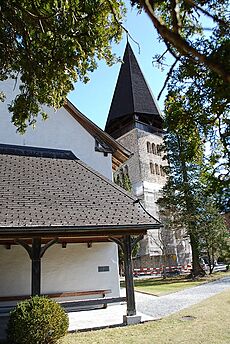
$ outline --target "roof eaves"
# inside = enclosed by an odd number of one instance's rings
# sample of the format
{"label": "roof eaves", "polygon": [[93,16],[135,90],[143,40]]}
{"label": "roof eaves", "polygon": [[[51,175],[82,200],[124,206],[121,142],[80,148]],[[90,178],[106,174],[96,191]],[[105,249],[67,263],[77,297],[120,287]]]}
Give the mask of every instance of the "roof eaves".
{"label": "roof eaves", "polygon": [[155,229],[160,228],[162,224],[156,223],[151,223],[147,224],[113,225],[101,226],[97,225],[87,226],[47,226],[31,226],[18,227],[12,226],[4,227],[0,227],[0,238],[14,235],[15,237],[23,235],[28,235],[28,233],[31,235],[47,235],[55,234],[53,235],[63,236],[72,235],[75,233],[84,236],[94,233],[101,233],[101,234],[116,231],[133,231],[133,232],[137,231]]}
{"label": "roof eaves", "polygon": [[119,143],[108,134],[106,133],[94,123],[84,115],[67,99],[65,104],[64,107],[83,127],[90,133],[94,136],[99,137],[103,140],[109,145],[112,147],[110,148],[114,151],[114,155],[118,160],[120,156],[125,162],[132,154],[131,152]]}

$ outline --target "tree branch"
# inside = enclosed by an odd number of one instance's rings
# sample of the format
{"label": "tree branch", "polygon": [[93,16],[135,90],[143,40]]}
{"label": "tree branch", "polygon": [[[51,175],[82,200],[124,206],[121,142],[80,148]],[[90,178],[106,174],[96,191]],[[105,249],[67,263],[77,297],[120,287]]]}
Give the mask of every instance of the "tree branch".
{"label": "tree branch", "polygon": [[228,25],[228,23],[221,19],[216,16],[212,15],[211,13],[199,6],[192,0],[183,0],[192,6],[196,8],[201,12],[213,20],[213,21],[218,23],[222,25]]}
{"label": "tree branch", "polygon": [[158,95],[157,100],[159,100],[169,80],[176,65],[180,58],[179,59],[178,57],[172,65],[168,73],[167,72],[167,76],[164,82],[164,84],[159,94]]}
{"label": "tree branch", "polygon": [[172,17],[172,21],[173,31],[177,33],[179,32],[179,26],[177,14],[176,9],[177,5],[177,1],[175,0],[171,0],[170,4]]}
{"label": "tree branch", "polygon": [[149,0],[140,0],[140,2],[158,32],[165,42],[168,42],[174,46],[178,51],[182,55],[187,56],[190,60],[204,64],[217,74],[226,82],[230,82],[230,75],[220,63],[218,63],[205,55],[201,53],[195,48],[190,45],[181,35],[177,33],[172,31],[164,25],[160,23],[158,19],[155,15],[154,10]]}
{"label": "tree branch", "polygon": [[119,26],[124,30],[122,31],[125,31],[128,37],[130,37],[131,40],[136,44],[137,44],[139,51],[139,55],[140,53],[140,46],[138,42],[134,40],[134,39],[131,35],[129,31],[121,24],[117,18],[117,17],[112,4],[111,4],[110,0],[106,0],[106,3],[107,1],[110,7],[110,9],[113,15],[115,20]]}

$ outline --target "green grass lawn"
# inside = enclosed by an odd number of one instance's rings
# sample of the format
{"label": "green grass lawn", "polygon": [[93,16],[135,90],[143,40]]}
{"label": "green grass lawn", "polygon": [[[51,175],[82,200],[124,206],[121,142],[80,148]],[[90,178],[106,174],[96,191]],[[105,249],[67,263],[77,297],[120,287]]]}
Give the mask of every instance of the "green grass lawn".
{"label": "green grass lawn", "polygon": [[59,344],[135,344],[155,344],[153,343],[166,344],[226,344],[230,344],[230,327],[229,320],[230,298],[230,292],[228,290],[192,307],[186,309],[180,312],[157,321],[153,321],[138,325],[80,333],[68,335],[59,341]]}
{"label": "green grass lawn", "polygon": [[[159,296],[170,293],[175,292],[187,288],[192,287],[218,279],[225,276],[230,275],[230,272],[218,272],[211,275],[206,275],[206,276],[193,281],[185,276],[179,276],[171,278],[168,278],[164,280],[161,278],[147,278],[135,279],[134,282],[135,290],[146,293],[153,294]],[[124,282],[121,282],[121,286],[124,287]]]}

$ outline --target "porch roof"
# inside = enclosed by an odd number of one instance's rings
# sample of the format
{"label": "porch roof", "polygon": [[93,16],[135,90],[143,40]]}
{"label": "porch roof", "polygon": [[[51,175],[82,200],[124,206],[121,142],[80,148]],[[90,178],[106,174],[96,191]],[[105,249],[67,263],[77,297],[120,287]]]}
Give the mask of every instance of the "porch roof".
{"label": "porch roof", "polygon": [[160,227],[160,223],[152,217],[136,202],[136,198],[92,169],[81,161],[70,151],[39,148],[20,146],[0,145],[0,237],[26,233],[31,235],[44,234],[70,235],[76,233],[83,235],[90,233],[107,233],[138,232]]}

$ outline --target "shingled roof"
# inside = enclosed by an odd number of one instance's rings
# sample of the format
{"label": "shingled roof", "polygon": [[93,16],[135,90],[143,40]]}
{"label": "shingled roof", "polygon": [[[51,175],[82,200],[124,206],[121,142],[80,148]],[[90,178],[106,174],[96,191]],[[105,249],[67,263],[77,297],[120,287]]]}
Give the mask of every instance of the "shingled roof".
{"label": "shingled roof", "polygon": [[0,145],[0,235],[12,231],[17,232],[53,231],[65,231],[92,230],[96,228],[105,229],[126,229],[131,228],[136,229],[140,228],[147,229],[159,227],[159,222],[147,214],[138,203],[135,203],[136,198],[108,180],[75,157],[72,152],[59,150],[19,146]]}
{"label": "shingled roof", "polygon": [[106,132],[109,126],[114,120],[127,115],[131,115],[135,113],[142,114],[146,114],[151,116],[151,117],[155,115],[160,116],[160,113],[156,103],[149,87],[145,79],[137,61],[129,43],[127,43],[124,55],[115,90],[110,109],[105,130]]}

